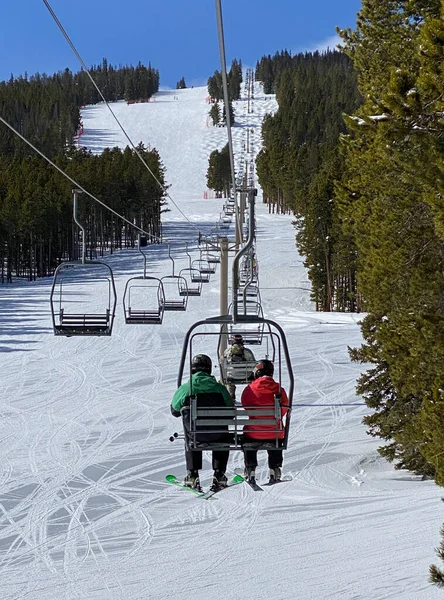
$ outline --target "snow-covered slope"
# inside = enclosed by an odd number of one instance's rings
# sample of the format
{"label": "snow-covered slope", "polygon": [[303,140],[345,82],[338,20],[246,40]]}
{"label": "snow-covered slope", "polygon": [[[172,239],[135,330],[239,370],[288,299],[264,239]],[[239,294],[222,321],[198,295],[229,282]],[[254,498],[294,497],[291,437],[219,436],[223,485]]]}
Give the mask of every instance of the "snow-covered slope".
{"label": "snow-covered slope", "polygon": [[[428,564],[434,562],[442,516],[439,488],[406,472],[397,472],[378,457],[376,441],[367,436],[360,420],[367,411],[353,391],[361,367],[350,363],[346,347],[360,344],[359,315],[314,313],[307,277],[296,248],[291,215],[269,215],[259,190],[257,212],[260,279],[265,313],[285,328],[295,372],[295,403],[289,447],[285,454],[284,471],[294,479],[257,494],[244,484],[223,492],[213,501],[203,501],[163,481],[168,473],[184,474],[183,443],[167,441],[180,424],[170,415],[169,402],[174,391],[184,332],[198,319],[218,313],[218,275],[212,277],[201,298],[191,298],[186,313],[168,313],[162,326],[126,326],[119,310],[112,338],[55,338],[52,334],[49,307],[50,280],[0,287],[2,379],[0,434],[0,575],[2,598],[40,600],[166,599],[319,600],[429,600],[442,594],[427,583]],[[179,268],[186,266],[185,243],[189,243],[196,258],[197,227],[210,231],[220,216],[223,200],[203,198],[209,152],[226,144],[226,130],[208,126],[208,106],[204,87],[158,93],[152,103],[128,106],[123,102],[112,106],[132,139],[157,148],[166,167],[171,196],[189,221],[172,204],[163,228]],[[94,150],[127,143],[104,105],[84,109],[82,144]],[[260,148],[260,120],[277,106],[256,83],[254,113],[247,114],[245,100],[236,104],[238,126],[234,127],[236,161],[241,160],[246,126],[252,131],[254,154]],[[140,254],[127,251],[108,258],[115,273],[120,302],[127,277],[142,272]],[[172,273],[165,245],[148,249],[150,270],[159,276]],[[229,464],[230,471],[242,466],[242,456],[232,452]],[[204,486],[209,483],[211,472],[207,455],[202,476]],[[261,452],[258,480],[266,478],[265,454]],[[207,351],[215,360],[217,348],[209,347]]]}

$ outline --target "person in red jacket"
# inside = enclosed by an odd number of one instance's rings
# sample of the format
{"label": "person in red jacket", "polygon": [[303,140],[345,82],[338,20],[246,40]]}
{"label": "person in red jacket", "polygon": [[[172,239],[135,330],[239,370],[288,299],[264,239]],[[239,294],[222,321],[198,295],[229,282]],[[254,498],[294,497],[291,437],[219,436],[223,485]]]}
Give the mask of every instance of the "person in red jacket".
{"label": "person in red jacket", "polygon": [[[281,400],[282,417],[288,410],[289,402],[285,390],[273,379],[274,365],[270,360],[262,359],[257,363],[253,373],[254,380],[244,389],[241,398],[242,407],[269,407],[275,405],[275,396],[279,393]],[[276,427],[271,424],[260,424],[261,420],[271,419],[266,416],[254,415],[254,411],[250,412],[249,419],[253,424],[244,426],[244,441],[276,441]],[[267,449],[270,483],[280,480],[283,457],[283,449],[277,447],[273,449]],[[255,470],[257,466],[257,449],[251,448],[244,448],[245,476],[251,482],[255,482]],[[284,439],[284,431],[280,422],[278,429],[277,439]]]}

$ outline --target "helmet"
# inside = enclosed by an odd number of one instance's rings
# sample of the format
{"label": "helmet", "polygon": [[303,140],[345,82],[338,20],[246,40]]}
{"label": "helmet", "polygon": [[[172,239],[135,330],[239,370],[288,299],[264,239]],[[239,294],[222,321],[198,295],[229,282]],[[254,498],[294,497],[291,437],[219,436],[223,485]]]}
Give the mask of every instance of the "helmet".
{"label": "helmet", "polygon": [[206,355],[202,354],[198,354],[192,359],[191,366],[191,371],[193,374],[199,371],[202,371],[211,374],[212,368],[212,362],[210,357]]}
{"label": "helmet", "polygon": [[258,361],[253,372],[254,379],[264,376],[268,376],[272,377],[274,372],[274,367],[273,363],[269,360],[265,359],[260,359],[262,360]]}
{"label": "helmet", "polygon": [[231,343],[234,344],[242,344],[243,346],[243,338],[241,334],[234,334],[231,339]]}

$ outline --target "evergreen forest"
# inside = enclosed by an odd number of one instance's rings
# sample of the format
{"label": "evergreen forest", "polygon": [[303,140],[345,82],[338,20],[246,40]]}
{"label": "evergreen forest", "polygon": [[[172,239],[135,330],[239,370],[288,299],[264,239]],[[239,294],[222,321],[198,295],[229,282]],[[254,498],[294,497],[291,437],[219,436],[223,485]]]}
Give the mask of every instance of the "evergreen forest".
{"label": "evergreen forest", "polygon": [[[160,233],[160,218],[164,193],[143,165],[136,153],[143,158],[163,186],[164,171],[159,155],[141,145],[135,150],[108,149],[99,156],[75,148],[75,138],[81,129],[80,108],[86,104],[94,104],[102,100],[85,71],[74,74],[67,70],[50,76],[43,74],[13,78],[0,83],[0,113],[10,125],[82,186],[117,212],[157,237]],[[74,186],[2,123],[0,130],[0,282],[8,282],[14,276],[32,279],[50,274],[61,260],[77,258],[77,227],[73,227],[71,190]],[[159,88],[158,71],[139,63],[137,67],[111,67],[104,58],[102,64],[91,69],[91,75],[108,102],[123,99],[128,102],[148,100]],[[134,232],[92,200],[83,195],[80,205],[87,223],[87,241],[91,256],[134,243]]]}
{"label": "evergreen forest", "polygon": [[[363,0],[356,28],[338,31],[342,39],[341,52],[291,56],[285,51],[257,63],[256,77],[264,81],[266,93],[276,92],[280,110],[265,120],[263,127],[264,145],[257,166],[266,201],[289,205],[295,213],[298,247],[305,257],[313,288],[313,297],[319,310],[365,311],[361,324],[364,341],[362,347],[350,349],[352,359],[362,363],[367,370],[358,381],[358,389],[371,412],[364,420],[369,434],[385,442],[378,451],[397,468],[404,468],[444,486],[444,203],[444,93],[444,4],[439,0]],[[434,564],[430,569],[430,581],[444,588],[444,571]],[[444,539],[436,554],[444,561]]]}
{"label": "evergreen forest", "polygon": [[332,201],[334,182],[343,169],[343,160],[338,151],[340,134],[346,131],[343,114],[352,112],[361,104],[361,97],[357,87],[356,72],[349,57],[337,51],[296,54],[293,58],[286,52],[258,61],[255,76],[260,80],[266,65],[273,74],[271,87],[275,88],[279,108],[276,113],[265,118],[262,129],[263,147],[257,158],[257,171],[265,202],[276,204],[282,209],[290,208],[295,215],[297,230],[297,242],[300,253],[304,256],[312,286],[312,296],[318,310],[341,310],[354,311],[359,309],[359,297],[357,293],[354,263],[355,251],[352,239],[343,233]]}

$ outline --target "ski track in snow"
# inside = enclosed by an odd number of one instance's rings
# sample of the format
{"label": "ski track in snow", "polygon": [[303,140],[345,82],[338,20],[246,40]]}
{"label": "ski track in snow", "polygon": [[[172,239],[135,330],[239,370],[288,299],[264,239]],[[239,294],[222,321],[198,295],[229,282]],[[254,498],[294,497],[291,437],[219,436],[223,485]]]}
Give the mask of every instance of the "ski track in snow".
{"label": "ski track in snow", "polygon": [[[361,422],[367,411],[353,390],[362,367],[350,363],[346,347],[360,345],[359,315],[314,313],[307,275],[296,249],[291,215],[269,215],[258,191],[257,206],[259,278],[265,314],[285,328],[295,373],[295,392],[289,448],[285,454],[284,469],[294,480],[256,492],[242,484],[205,501],[164,482],[167,473],[184,473],[183,442],[167,440],[182,425],[170,415],[169,402],[174,393],[184,334],[193,322],[218,313],[218,271],[204,287],[201,298],[190,298],[187,313],[166,313],[162,326],[125,326],[119,308],[126,280],[142,271],[141,257],[135,250],[118,253],[106,259],[114,269],[119,300],[112,338],[55,338],[52,333],[49,310],[50,280],[1,287],[2,319],[0,346],[2,353],[2,395],[0,399],[0,575],[4,600],[101,599],[206,599],[283,600],[434,599],[440,593],[427,584],[427,566],[435,560],[433,549],[438,543],[441,523],[439,489],[430,482],[421,482],[409,473],[396,472],[376,455],[377,442],[368,437]],[[157,148],[165,166],[170,195],[192,223],[187,222],[174,206],[164,216],[164,235],[169,239],[177,272],[188,265],[185,242],[196,259],[197,228],[213,231],[225,200],[203,199],[209,153],[226,145],[226,129],[210,127],[205,88],[159,92],[150,104],[128,106],[121,101],[112,107],[133,140]],[[265,97],[259,83],[255,83],[254,113],[248,114],[246,100],[235,102],[236,124],[233,130],[236,163],[252,161],[260,149],[262,116],[277,110],[274,96]],[[107,146],[125,146],[127,142],[104,105],[84,108],[82,143],[97,153]],[[172,274],[166,245],[148,248],[148,268],[157,276]],[[211,456],[204,452],[203,485],[210,484]],[[258,481],[267,479],[266,455],[259,453]],[[230,454],[229,471],[243,467],[241,453]],[[197,346],[215,359],[217,349]],[[250,130],[250,153],[246,148],[246,128]]]}

